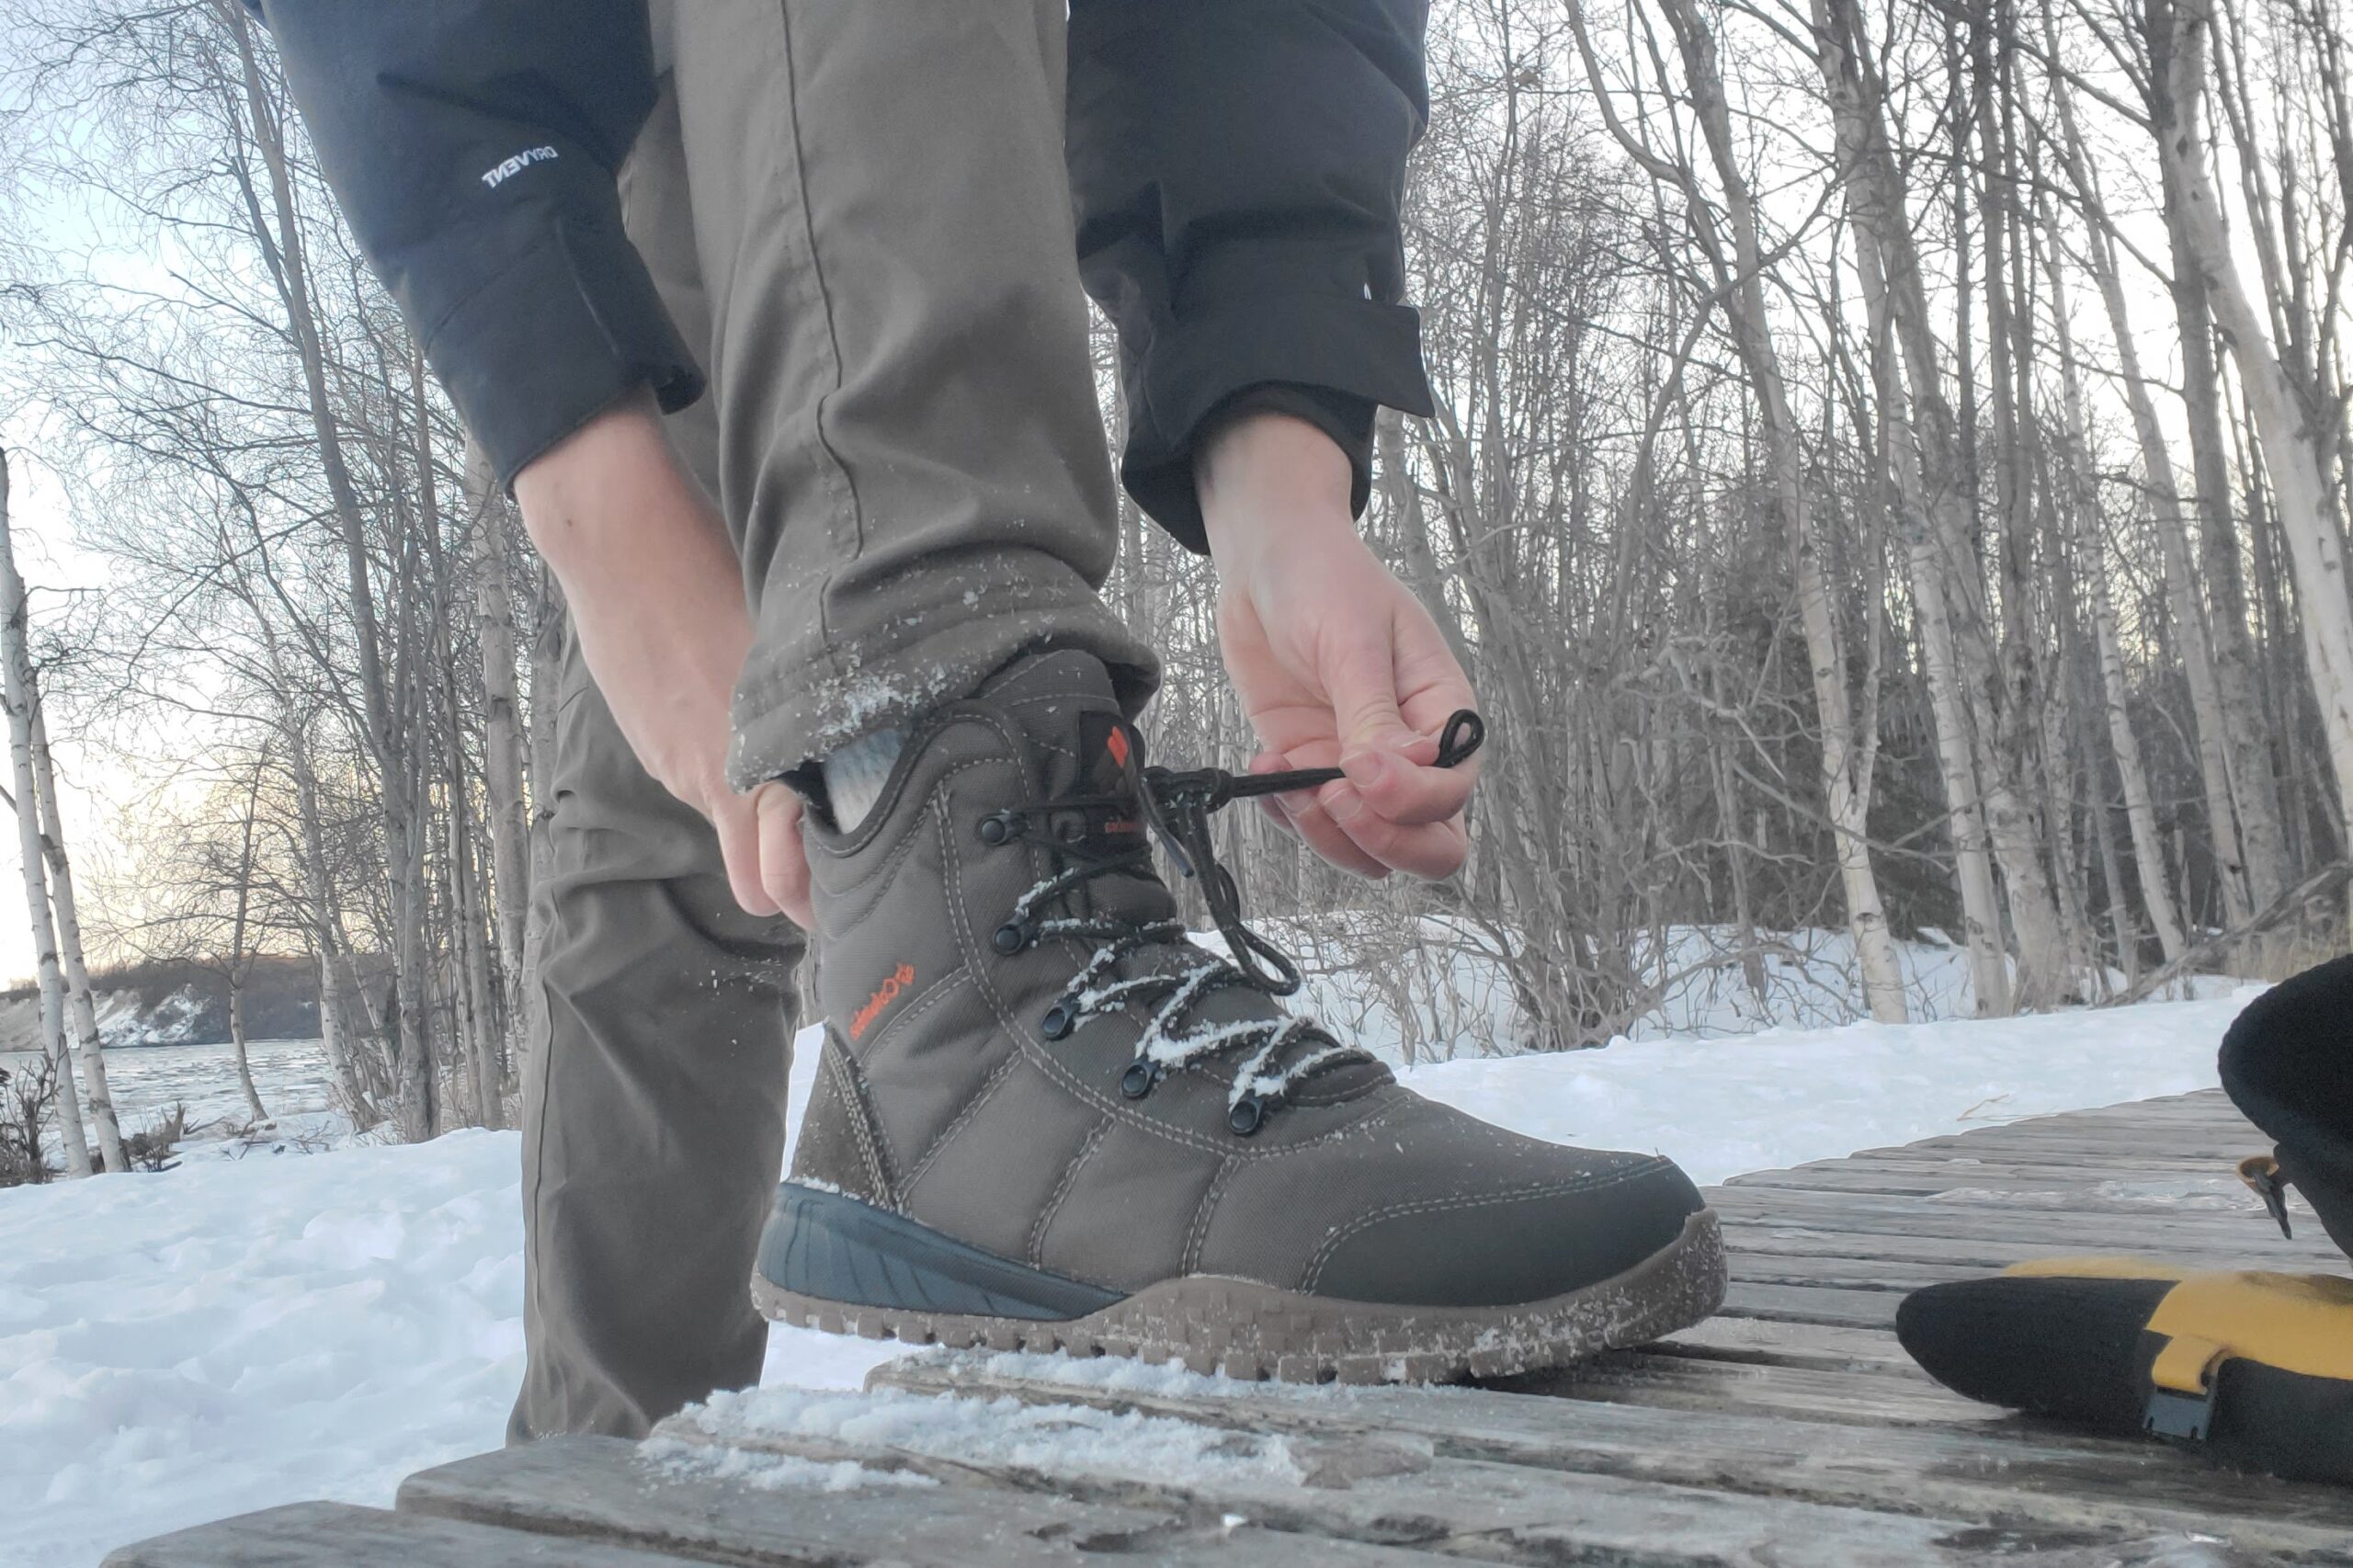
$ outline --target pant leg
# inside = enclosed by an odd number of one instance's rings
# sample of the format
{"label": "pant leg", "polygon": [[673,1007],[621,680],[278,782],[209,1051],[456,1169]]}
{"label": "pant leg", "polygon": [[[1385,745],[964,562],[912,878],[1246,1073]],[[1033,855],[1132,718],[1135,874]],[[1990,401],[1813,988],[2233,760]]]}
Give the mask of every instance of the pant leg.
{"label": "pant leg", "polygon": [[1104,657],[1139,706],[1155,676],[1155,661],[1096,594],[1115,559],[1115,495],[1096,390],[1062,146],[1065,0],[971,0],[916,7],[842,0],[693,0],[667,17],[696,246],[710,306],[709,366],[717,430],[717,495],[740,544],[758,640],[735,696],[737,784],[772,778],[861,734],[964,694],[1020,650],[1051,644],[1084,647]]}
{"label": "pant leg", "polygon": [[[732,900],[714,831],[639,766],[568,635],[557,710],[557,753],[548,825],[552,870],[539,888],[537,976],[545,1006],[526,1064],[524,1133],[528,1369],[509,1428],[511,1441],[569,1431],[636,1437],[680,1404],[758,1381],[767,1333],[747,1293],[759,1233],[781,1167],[799,934],[787,921],[747,916]],[[703,316],[690,244],[682,244],[685,187],[677,166],[675,107],[665,95],[623,179],[629,228],[690,343]],[[688,463],[708,474],[715,446],[709,415],[690,409],[673,422],[671,436]]]}

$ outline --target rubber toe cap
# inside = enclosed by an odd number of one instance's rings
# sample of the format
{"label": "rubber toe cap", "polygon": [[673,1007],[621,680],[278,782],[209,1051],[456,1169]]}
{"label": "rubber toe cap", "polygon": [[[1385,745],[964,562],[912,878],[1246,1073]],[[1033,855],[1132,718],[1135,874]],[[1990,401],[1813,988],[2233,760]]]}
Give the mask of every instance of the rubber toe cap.
{"label": "rubber toe cap", "polygon": [[1698,1189],[1677,1165],[1658,1156],[1562,1151],[1577,1155],[1577,1168],[1543,1183],[1396,1202],[1358,1216],[1326,1241],[1304,1287],[1318,1296],[1387,1304],[1461,1307],[1511,1306],[1558,1297],[1620,1276],[1677,1244],[1689,1217],[1705,1207]]}

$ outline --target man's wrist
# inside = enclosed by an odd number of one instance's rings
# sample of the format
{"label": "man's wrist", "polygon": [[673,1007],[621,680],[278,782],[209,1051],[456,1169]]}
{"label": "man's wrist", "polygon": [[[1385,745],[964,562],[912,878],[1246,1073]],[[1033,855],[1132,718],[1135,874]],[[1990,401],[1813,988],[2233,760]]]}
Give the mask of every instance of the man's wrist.
{"label": "man's wrist", "polygon": [[1262,411],[1244,415],[1217,429],[1195,452],[1195,479],[1211,555],[1222,574],[1246,570],[1269,543],[1299,543],[1304,536],[1358,539],[1349,503],[1353,471],[1346,452],[1315,425],[1282,412]]}
{"label": "man's wrist", "polygon": [[513,489],[528,534],[566,586],[575,573],[592,572],[609,551],[615,536],[633,524],[660,526],[649,514],[670,515],[682,508],[654,504],[688,487],[670,453],[651,393],[642,390],[586,423],[518,472]]}
{"label": "man's wrist", "polygon": [[740,567],[723,525],[701,490],[678,462],[650,394],[642,392],[599,415],[521,471],[514,489],[527,531],[562,585],[576,619],[620,612],[636,604],[652,610],[667,601],[694,605],[717,626],[745,616]]}

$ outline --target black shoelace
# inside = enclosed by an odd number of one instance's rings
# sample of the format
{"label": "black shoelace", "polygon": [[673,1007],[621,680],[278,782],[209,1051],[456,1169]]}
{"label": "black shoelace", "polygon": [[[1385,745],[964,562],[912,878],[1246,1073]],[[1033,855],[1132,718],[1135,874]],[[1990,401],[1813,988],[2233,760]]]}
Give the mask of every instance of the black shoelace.
{"label": "black shoelace", "polygon": [[[1247,1051],[1229,1093],[1228,1127],[1240,1137],[1252,1135],[1293,1087],[1324,1067],[1370,1056],[1304,1017],[1282,1016],[1176,1032],[1194,1004],[1215,988],[1243,985],[1279,998],[1298,992],[1302,979],[1296,961],[1243,920],[1238,884],[1215,854],[1209,817],[1232,801],[1314,789],[1345,777],[1338,767],[1239,775],[1217,767],[1180,771],[1144,765],[1142,737],[1125,726],[1128,795],[1078,795],[991,813],[979,825],[984,842],[1004,845],[1027,836],[1033,825],[1059,821],[1080,830],[1057,836],[1066,865],[1023,893],[992,939],[997,951],[1010,956],[1047,937],[1080,938],[1099,944],[1046,1011],[1040,1028],[1048,1040],[1063,1040],[1086,1017],[1142,1000],[1158,1002],[1120,1082],[1123,1094],[1140,1099],[1170,1073],[1212,1056]],[[1151,839],[1139,832],[1132,846],[1098,852],[1086,847],[1086,824],[1105,813],[1123,813],[1137,809],[1184,874],[1197,881],[1231,957],[1188,949],[1200,960],[1180,972],[1158,970],[1121,976],[1121,962],[1149,947],[1185,946],[1188,932],[1174,919],[1140,922],[1105,915],[1041,915],[1048,904],[1098,877],[1152,874]],[[1452,714],[1441,733],[1436,765],[1451,768],[1472,756],[1483,741],[1483,723],[1473,710]],[[1318,1047],[1292,1058],[1291,1048],[1312,1040]]]}

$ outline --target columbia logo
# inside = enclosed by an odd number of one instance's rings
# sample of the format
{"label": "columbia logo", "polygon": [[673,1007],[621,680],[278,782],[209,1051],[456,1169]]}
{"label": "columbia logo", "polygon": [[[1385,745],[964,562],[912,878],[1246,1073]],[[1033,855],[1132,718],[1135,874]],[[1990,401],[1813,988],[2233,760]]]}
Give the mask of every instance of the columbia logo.
{"label": "columbia logo", "polygon": [[494,188],[507,178],[536,163],[555,160],[559,155],[553,145],[542,145],[518,153],[482,174],[479,177],[487,187]]}
{"label": "columbia logo", "polygon": [[859,1039],[875,1019],[910,988],[915,977],[912,965],[902,961],[853,1017],[849,1031],[852,1040]]}

